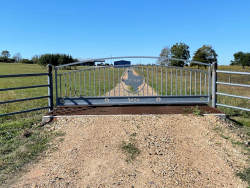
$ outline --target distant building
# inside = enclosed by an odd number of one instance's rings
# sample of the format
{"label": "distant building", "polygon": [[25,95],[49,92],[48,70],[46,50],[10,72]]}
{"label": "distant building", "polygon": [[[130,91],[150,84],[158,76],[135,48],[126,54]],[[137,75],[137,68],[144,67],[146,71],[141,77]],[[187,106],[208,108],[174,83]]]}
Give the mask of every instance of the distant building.
{"label": "distant building", "polygon": [[82,66],[95,66],[96,64],[96,63],[101,62],[99,65],[98,63],[97,66],[100,66],[100,64],[104,64],[102,63],[106,61],[104,60],[91,60],[81,63]]}
{"label": "distant building", "polygon": [[121,60],[119,61],[114,61],[114,66],[130,66],[131,65],[131,61]]}

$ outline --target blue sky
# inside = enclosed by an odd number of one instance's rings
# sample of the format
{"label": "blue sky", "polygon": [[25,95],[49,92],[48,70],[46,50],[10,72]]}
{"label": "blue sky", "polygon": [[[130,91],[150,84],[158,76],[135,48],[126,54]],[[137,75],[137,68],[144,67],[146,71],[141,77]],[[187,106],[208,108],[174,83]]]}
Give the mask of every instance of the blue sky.
{"label": "blue sky", "polygon": [[31,58],[33,55],[47,53],[66,53],[78,58],[85,58],[129,55],[158,55],[163,47],[172,45],[178,42],[184,42],[190,46],[191,56],[195,50],[205,44],[212,45],[218,54],[219,64],[229,64],[233,57],[233,53],[240,51],[250,52],[250,0],[209,0],[205,1],[199,0],[110,0],[11,0],[6,1],[1,0],[0,4],[1,8],[0,14],[1,18],[0,37],[0,50],[7,49],[13,54],[19,51],[24,58]]}

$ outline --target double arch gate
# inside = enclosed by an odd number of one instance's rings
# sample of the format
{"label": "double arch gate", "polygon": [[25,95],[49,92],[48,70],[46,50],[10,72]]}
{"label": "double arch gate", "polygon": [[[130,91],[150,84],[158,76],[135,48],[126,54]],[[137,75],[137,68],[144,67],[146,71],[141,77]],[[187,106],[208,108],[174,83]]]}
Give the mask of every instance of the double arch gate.
{"label": "double arch gate", "polygon": [[[182,105],[191,104],[208,104],[211,98],[212,84],[212,65],[204,63],[171,58],[162,59],[158,57],[144,56],[129,56],[127,57],[114,57],[108,58],[90,59],[83,61],[55,67],[56,101],[57,106],[72,105],[133,105],[138,104],[142,105],[153,104],[178,104]],[[203,67],[200,69],[187,66],[181,67],[170,65],[175,61],[181,62],[185,65],[196,64]],[[87,66],[91,63],[102,62],[97,66]]]}

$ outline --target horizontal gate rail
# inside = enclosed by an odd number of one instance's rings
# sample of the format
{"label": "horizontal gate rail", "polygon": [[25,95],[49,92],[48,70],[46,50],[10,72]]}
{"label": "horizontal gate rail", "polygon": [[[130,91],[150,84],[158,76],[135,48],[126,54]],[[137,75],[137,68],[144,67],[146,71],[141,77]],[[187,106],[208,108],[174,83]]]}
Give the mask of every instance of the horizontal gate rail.
{"label": "horizontal gate rail", "polygon": [[243,72],[229,71],[218,70],[215,72],[220,73],[231,74],[235,74],[246,75],[250,75],[250,72]]}
{"label": "horizontal gate rail", "polygon": [[0,89],[0,91],[4,91],[15,90],[25,89],[36,88],[43,87],[47,87],[51,86],[47,84],[45,85],[39,85],[27,86],[21,87],[7,88]]}
{"label": "horizontal gate rail", "polygon": [[47,107],[33,108],[28,110],[24,110],[15,112],[8,113],[0,114],[0,117],[12,115],[14,115],[18,114],[31,112],[36,111],[47,109],[51,108],[48,106]]}
{"label": "horizontal gate rail", "polygon": [[138,104],[136,105],[157,104],[176,104],[180,105],[180,104],[184,105],[191,104],[208,104],[208,96],[137,96],[125,97],[121,96],[123,97],[88,97],[68,98],[60,98],[58,99],[59,103],[58,105],[70,105],[94,105],[92,106],[99,105],[133,105]]}
{"label": "horizontal gate rail", "polygon": [[49,111],[53,110],[53,89],[52,70],[52,65],[48,65],[48,73],[44,73],[24,74],[18,74],[4,75],[0,75],[0,78],[4,79],[7,78],[15,78],[30,77],[34,77],[47,76],[48,78],[48,84],[37,85],[25,86],[9,88],[0,88],[0,92],[3,92],[13,90],[18,90],[36,88],[47,87],[48,89],[48,95],[46,96],[30,97],[19,99],[10,100],[6,101],[0,101],[0,105],[8,104],[12,103],[28,101],[41,99],[48,98],[48,106],[43,107],[33,108],[25,110],[22,110],[14,112],[0,114],[0,117],[11,115],[22,114],[20,113],[25,113],[42,110],[47,109],[49,109]]}
{"label": "horizontal gate rail", "polygon": [[29,77],[44,76],[48,76],[48,73],[34,73],[32,74],[18,74],[4,75],[0,75],[0,78],[10,78],[13,77],[11,78],[16,77],[14,78],[21,77]]}
{"label": "horizontal gate rail", "polygon": [[248,84],[241,84],[235,83],[221,82],[216,82],[217,84],[226,85],[233,86],[246,87],[250,87],[250,85]]}
{"label": "horizontal gate rail", "polygon": [[232,97],[237,98],[246,99],[250,100],[250,97],[244,96],[235,95],[229,94],[218,92],[215,94],[219,95]]}
{"label": "horizontal gate rail", "polygon": [[237,109],[238,110],[249,111],[250,113],[250,109],[241,107],[234,106],[223,104],[218,103],[215,105],[229,108]]}
{"label": "horizontal gate rail", "polygon": [[25,101],[34,100],[46,98],[49,98],[51,96],[39,96],[41,97],[36,97],[28,98],[18,99],[6,101],[1,102],[0,100],[0,104],[5,104],[17,102],[21,102]]}
{"label": "horizontal gate rail", "polygon": [[[217,103],[217,95],[230,97],[235,98],[243,99],[248,100],[250,100],[250,97],[246,96],[242,96],[233,94],[218,92],[217,91],[217,85],[224,85],[236,87],[241,87],[250,88],[250,85],[248,84],[232,83],[217,81],[217,73],[228,74],[246,75],[250,75],[250,72],[240,72],[232,71],[216,70],[216,68],[218,67],[214,66],[213,75],[213,84],[215,89],[213,91],[213,95],[215,99],[213,102],[214,107],[219,106],[229,108],[246,111],[250,111],[250,108],[241,107],[237,106],[234,106],[226,104]],[[250,76],[249,79],[250,81]]]}

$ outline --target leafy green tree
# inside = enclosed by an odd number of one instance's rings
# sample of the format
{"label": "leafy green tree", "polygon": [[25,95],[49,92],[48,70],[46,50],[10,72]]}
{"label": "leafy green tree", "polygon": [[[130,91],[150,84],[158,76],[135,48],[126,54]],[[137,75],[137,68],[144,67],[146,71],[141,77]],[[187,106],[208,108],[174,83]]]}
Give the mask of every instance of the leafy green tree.
{"label": "leafy green tree", "polygon": [[243,67],[244,69],[246,65],[247,66],[250,66],[250,53],[245,53],[240,51],[240,52],[235,53],[234,55],[234,59],[235,60],[231,61],[231,65],[239,65]]}
{"label": "leafy green tree", "polygon": [[[187,44],[180,42],[182,43],[177,43],[171,47],[171,52],[172,58],[182,59],[187,60],[190,58],[190,54],[189,47]],[[184,65],[184,61],[172,60],[171,61],[171,65],[174,66],[179,66],[183,67]]]}
{"label": "leafy green tree", "polygon": [[45,55],[41,55],[38,60],[38,64],[42,65],[43,66],[47,66],[45,65],[51,64],[55,66],[66,64],[68,64],[74,62],[74,60],[71,55],[59,54],[43,54]]}
{"label": "leafy green tree", "polygon": [[3,50],[1,53],[1,54],[3,61],[6,61],[7,62],[10,56],[10,52],[7,50]]}
{"label": "leafy green tree", "polygon": [[162,49],[160,54],[160,58],[158,60],[158,64],[163,65],[169,64],[167,63],[169,62],[167,58],[170,58],[171,56],[171,52],[169,48],[167,47],[166,47]]}
{"label": "leafy green tree", "polygon": [[[193,58],[192,59],[193,61],[197,61],[205,63],[211,64],[215,62],[217,62],[217,56],[218,56],[214,49],[210,46],[208,45],[204,45],[198,49],[194,54]],[[191,66],[197,64],[192,63],[191,62]]]}

